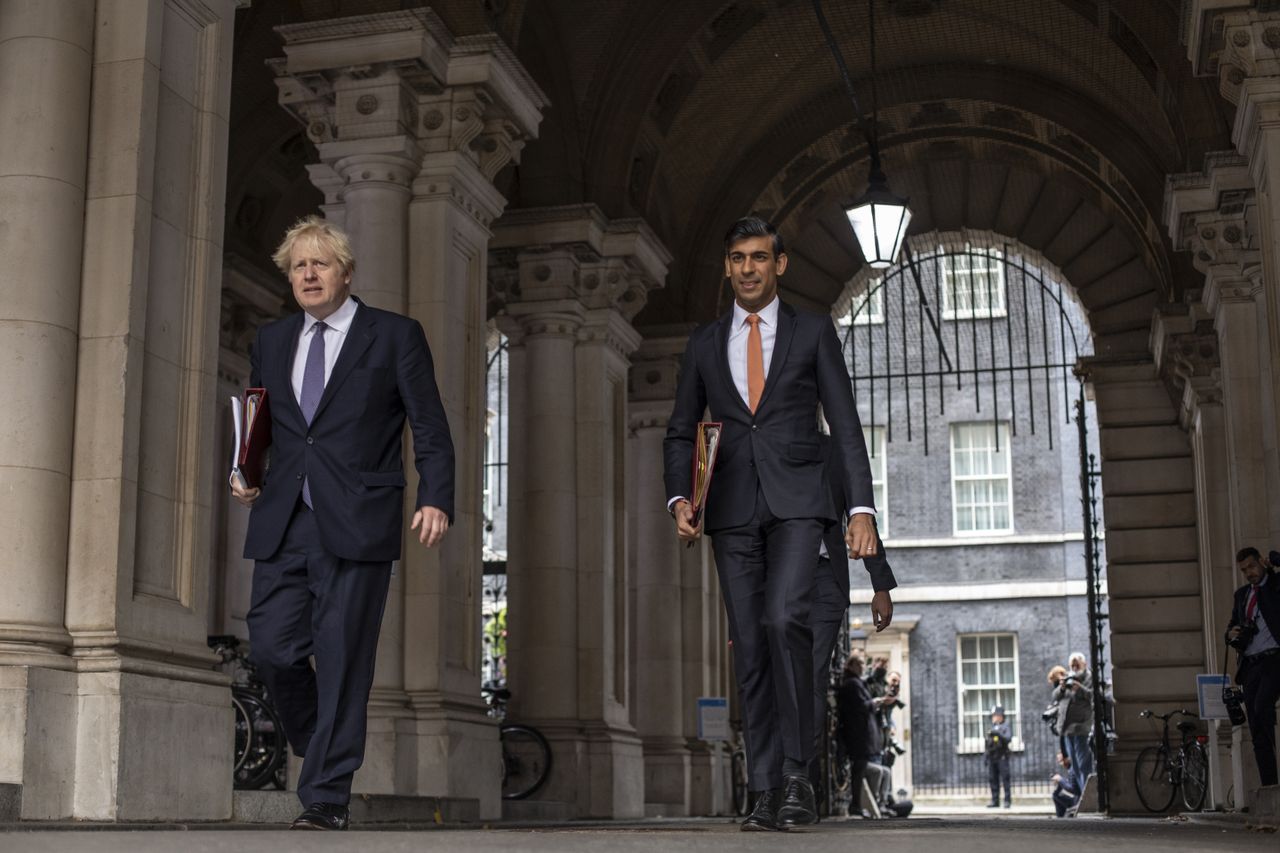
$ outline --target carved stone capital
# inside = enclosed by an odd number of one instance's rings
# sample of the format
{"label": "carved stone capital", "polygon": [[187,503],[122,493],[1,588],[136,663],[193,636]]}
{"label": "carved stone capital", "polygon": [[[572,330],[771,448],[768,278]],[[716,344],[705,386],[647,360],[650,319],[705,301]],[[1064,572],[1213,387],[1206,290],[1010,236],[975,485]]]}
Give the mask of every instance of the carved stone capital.
{"label": "carved stone capital", "polygon": [[668,416],[675,397],[681,361],[687,342],[687,334],[662,337],[645,337],[632,357],[629,375],[629,399],[634,403],[657,402]]}
{"label": "carved stone capital", "polygon": [[1180,398],[1189,381],[1213,375],[1219,366],[1219,352],[1217,335],[1212,321],[1200,305],[1173,304],[1160,306],[1153,315],[1151,345],[1157,369],[1176,400]]}
{"label": "carved stone capital", "polygon": [[511,346],[518,347],[537,337],[557,337],[577,341],[579,330],[586,320],[586,314],[578,303],[568,300],[563,301],[511,306],[497,318],[498,327],[508,338]]}
{"label": "carved stone capital", "polygon": [[1194,267],[1207,275],[1212,266],[1230,265],[1242,271],[1260,262],[1258,212],[1255,193],[1245,158],[1234,152],[1214,152],[1206,156],[1203,172],[1171,175],[1166,183],[1164,216],[1169,235],[1176,249],[1192,252]]}
{"label": "carved stone capital", "polygon": [[426,153],[457,152],[467,156],[489,181],[509,162],[517,162],[524,143],[535,137],[547,99],[511,51],[495,34],[482,34],[455,39],[435,13],[425,7],[407,10],[280,26],[275,29],[285,41],[285,56],[268,62],[276,76],[279,102],[306,127],[309,138],[318,145],[402,136],[410,139]]}
{"label": "carved stone capital", "polygon": [[[562,207],[519,210],[507,213],[496,223],[490,247],[490,297],[506,302],[517,300],[575,299],[589,310],[614,310],[629,322],[644,306],[649,291],[661,286],[671,256],[642,221],[633,219],[609,221],[595,205],[575,205]],[[513,267],[519,272],[514,279],[509,272]]]}

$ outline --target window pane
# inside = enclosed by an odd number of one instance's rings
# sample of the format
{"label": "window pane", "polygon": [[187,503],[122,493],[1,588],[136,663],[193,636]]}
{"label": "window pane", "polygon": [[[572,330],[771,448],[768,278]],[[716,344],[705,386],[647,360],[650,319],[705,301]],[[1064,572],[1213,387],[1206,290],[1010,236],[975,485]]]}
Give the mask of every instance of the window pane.
{"label": "window pane", "polygon": [[1008,684],[1013,683],[1015,679],[1014,670],[1014,666],[1012,661],[1001,661],[999,664],[999,679],[1001,683]]}
{"label": "window pane", "polygon": [[963,658],[970,659],[977,656],[977,639],[974,637],[965,637],[961,639],[961,652]]}
{"label": "window pane", "polygon": [[978,677],[977,664],[972,662],[967,662],[962,665],[962,682],[966,685],[973,685],[978,683]]}
{"label": "window pane", "polygon": [[995,637],[991,636],[983,636],[979,638],[979,651],[982,658],[994,658],[996,649],[995,642]]}

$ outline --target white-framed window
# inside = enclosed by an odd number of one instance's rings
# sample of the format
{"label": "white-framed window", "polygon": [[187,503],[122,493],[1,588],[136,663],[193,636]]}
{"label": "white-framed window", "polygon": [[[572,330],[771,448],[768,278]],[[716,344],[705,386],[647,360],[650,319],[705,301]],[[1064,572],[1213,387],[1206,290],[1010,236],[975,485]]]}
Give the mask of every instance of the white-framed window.
{"label": "white-framed window", "polygon": [[877,512],[876,523],[881,539],[889,536],[889,523],[887,493],[887,463],[885,449],[885,427],[863,425],[864,437],[868,451],[873,485],[873,496]]}
{"label": "white-framed window", "polygon": [[1017,635],[1009,633],[958,634],[957,644],[959,711],[959,735],[958,752],[983,752],[985,735],[991,724],[991,711],[996,704],[1002,707],[1012,735],[1010,746],[1014,749],[1022,749]]}
{"label": "white-framed window", "polygon": [[1014,532],[1009,430],[1008,423],[975,422],[951,424],[951,456],[953,529],[955,536]]}
{"label": "white-framed window", "polygon": [[950,320],[1006,316],[1004,266],[1002,251],[995,248],[974,247],[966,244],[965,254],[943,254],[939,260],[939,275],[942,281],[942,318]]}
{"label": "white-framed window", "polygon": [[850,313],[852,325],[856,326],[881,324],[885,323],[884,302],[884,290],[881,279],[867,282],[867,290],[853,298]]}

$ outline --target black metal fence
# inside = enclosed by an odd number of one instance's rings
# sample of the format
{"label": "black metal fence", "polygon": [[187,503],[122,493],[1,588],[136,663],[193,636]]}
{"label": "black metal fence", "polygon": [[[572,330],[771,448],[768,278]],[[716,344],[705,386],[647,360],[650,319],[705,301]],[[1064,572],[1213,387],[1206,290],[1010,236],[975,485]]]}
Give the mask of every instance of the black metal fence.
{"label": "black metal fence", "polygon": [[[917,727],[912,730],[911,760],[914,797],[990,798],[987,766],[981,753],[959,752],[960,737],[955,719],[933,728]],[[1043,797],[1047,803],[1053,787],[1049,777],[1060,770],[1055,762],[1059,746],[1058,739],[1038,717],[1038,713],[1029,713],[1022,722],[1021,747],[1010,755],[1012,795],[1019,798]]]}

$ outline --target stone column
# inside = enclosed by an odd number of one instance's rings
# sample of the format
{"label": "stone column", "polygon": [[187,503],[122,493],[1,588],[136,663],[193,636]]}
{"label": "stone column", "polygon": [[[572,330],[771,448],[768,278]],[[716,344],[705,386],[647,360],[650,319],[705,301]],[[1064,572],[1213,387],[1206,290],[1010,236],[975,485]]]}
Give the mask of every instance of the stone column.
{"label": "stone column", "polygon": [[[645,340],[635,358],[630,376],[630,449],[634,482],[630,515],[634,526],[632,558],[636,596],[635,666],[636,678],[635,727],[642,739],[645,764],[645,808],[647,816],[686,816],[692,814],[691,743],[686,738],[686,722],[698,697],[711,694],[706,692],[686,693],[685,649],[701,638],[702,612],[700,597],[693,600],[694,608],[686,611],[681,545],[666,507],[664,479],[663,442],[674,399],[676,375],[684,343],[681,338]],[[694,666],[704,664],[700,653]],[[686,639],[685,630],[696,632]]]}
{"label": "stone column", "polygon": [[1151,729],[1138,713],[1145,707],[1162,711],[1194,703],[1195,674],[1203,672],[1205,641],[1202,626],[1201,578],[1196,520],[1186,504],[1194,500],[1195,470],[1191,447],[1167,388],[1152,361],[1133,358],[1095,357],[1083,360],[1084,374],[1097,405],[1105,517],[1107,521],[1106,556],[1118,746],[1109,763],[1111,806],[1118,813],[1142,811],[1131,782],[1137,753],[1152,737]]}
{"label": "stone column", "polygon": [[[18,0],[0,5],[0,118],[12,129],[0,154],[0,204],[6,212],[0,252],[9,272],[0,340],[8,367],[4,517],[10,557],[0,575],[8,594],[0,608],[0,782],[21,785],[19,815],[26,818],[141,819],[218,819],[230,816],[231,713],[226,686],[206,646],[212,481],[213,405],[233,7],[231,0],[44,3]],[[191,756],[199,772],[170,758]]]}
{"label": "stone column", "polygon": [[664,276],[669,256],[642,222],[628,220],[609,222],[594,205],[511,212],[500,221],[491,247],[504,274],[490,276],[507,303],[499,322],[511,341],[511,421],[525,427],[511,439],[509,486],[509,658],[513,716],[535,722],[552,742],[556,761],[549,784],[533,800],[509,805],[508,813],[572,817],[635,817],[644,813],[644,780],[640,744],[628,719],[629,646],[624,439],[627,422],[627,358],[640,342],[629,321]]}
{"label": "stone column", "polygon": [[0,350],[4,367],[2,386],[7,402],[0,416],[5,441],[0,449],[0,467],[7,487],[0,494],[0,530],[8,555],[0,574],[6,593],[0,606],[0,788],[20,785],[21,803],[7,817],[60,818],[72,814],[76,682],[66,653],[71,641],[64,624],[76,367],[94,21],[93,2],[79,2],[56,9],[50,4],[28,0],[0,6],[0,122],[10,130],[0,151],[0,209],[6,210],[6,227],[0,230],[0,260],[7,272],[2,283],[4,314],[0,321]]}
{"label": "stone column", "polygon": [[[1257,11],[1255,3],[1224,3],[1213,0],[1193,0],[1189,8],[1188,53],[1197,74],[1218,76],[1222,96],[1236,107],[1232,138],[1256,196],[1256,209],[1245,212],[1256,224],[1245,232],[1249,238],[1242,247],[1259,252],[1262,271],[1258,296],[1257,330],[1259,383],[1254,396],[1267,424],[1280,423],[1280,303],[1280,189],[1280,89],[1280,10]],[[1274,476],[1280,469],[1280,440],[1275,429],[1264,430],[1261,437],[1267,472]],[[1266,503],[1266,541],[1280,541],[1280,500]],[[1227,400],[1228,416],[1235,410],[1235,402]]]}
{"label": "stone column", "polygon": [[[485,819],[499,815],[500,752],[494,727],[479,696],[480,536],[484,431],[485,288],[489,225],[506,204],[492,180],[535,133],[546,100],[508,48],[493,34],[455,38],[429,8],[279,27],[287,57],[274,62],[282,105],[306,125],[323,161],[311,167],[312,180],[325,194],[325,212],[351,232],[358,260],[353,289],[373,305],[408,314],[423,323],[433,353],[436,374],[456,449],[456,513],[443,547],[427,553],[408,530],[383,629],[371,714],[368,758],[355,784],[365,791],[475,798]],[[407,489],[406,518],[413,510],[413,489]]]}

